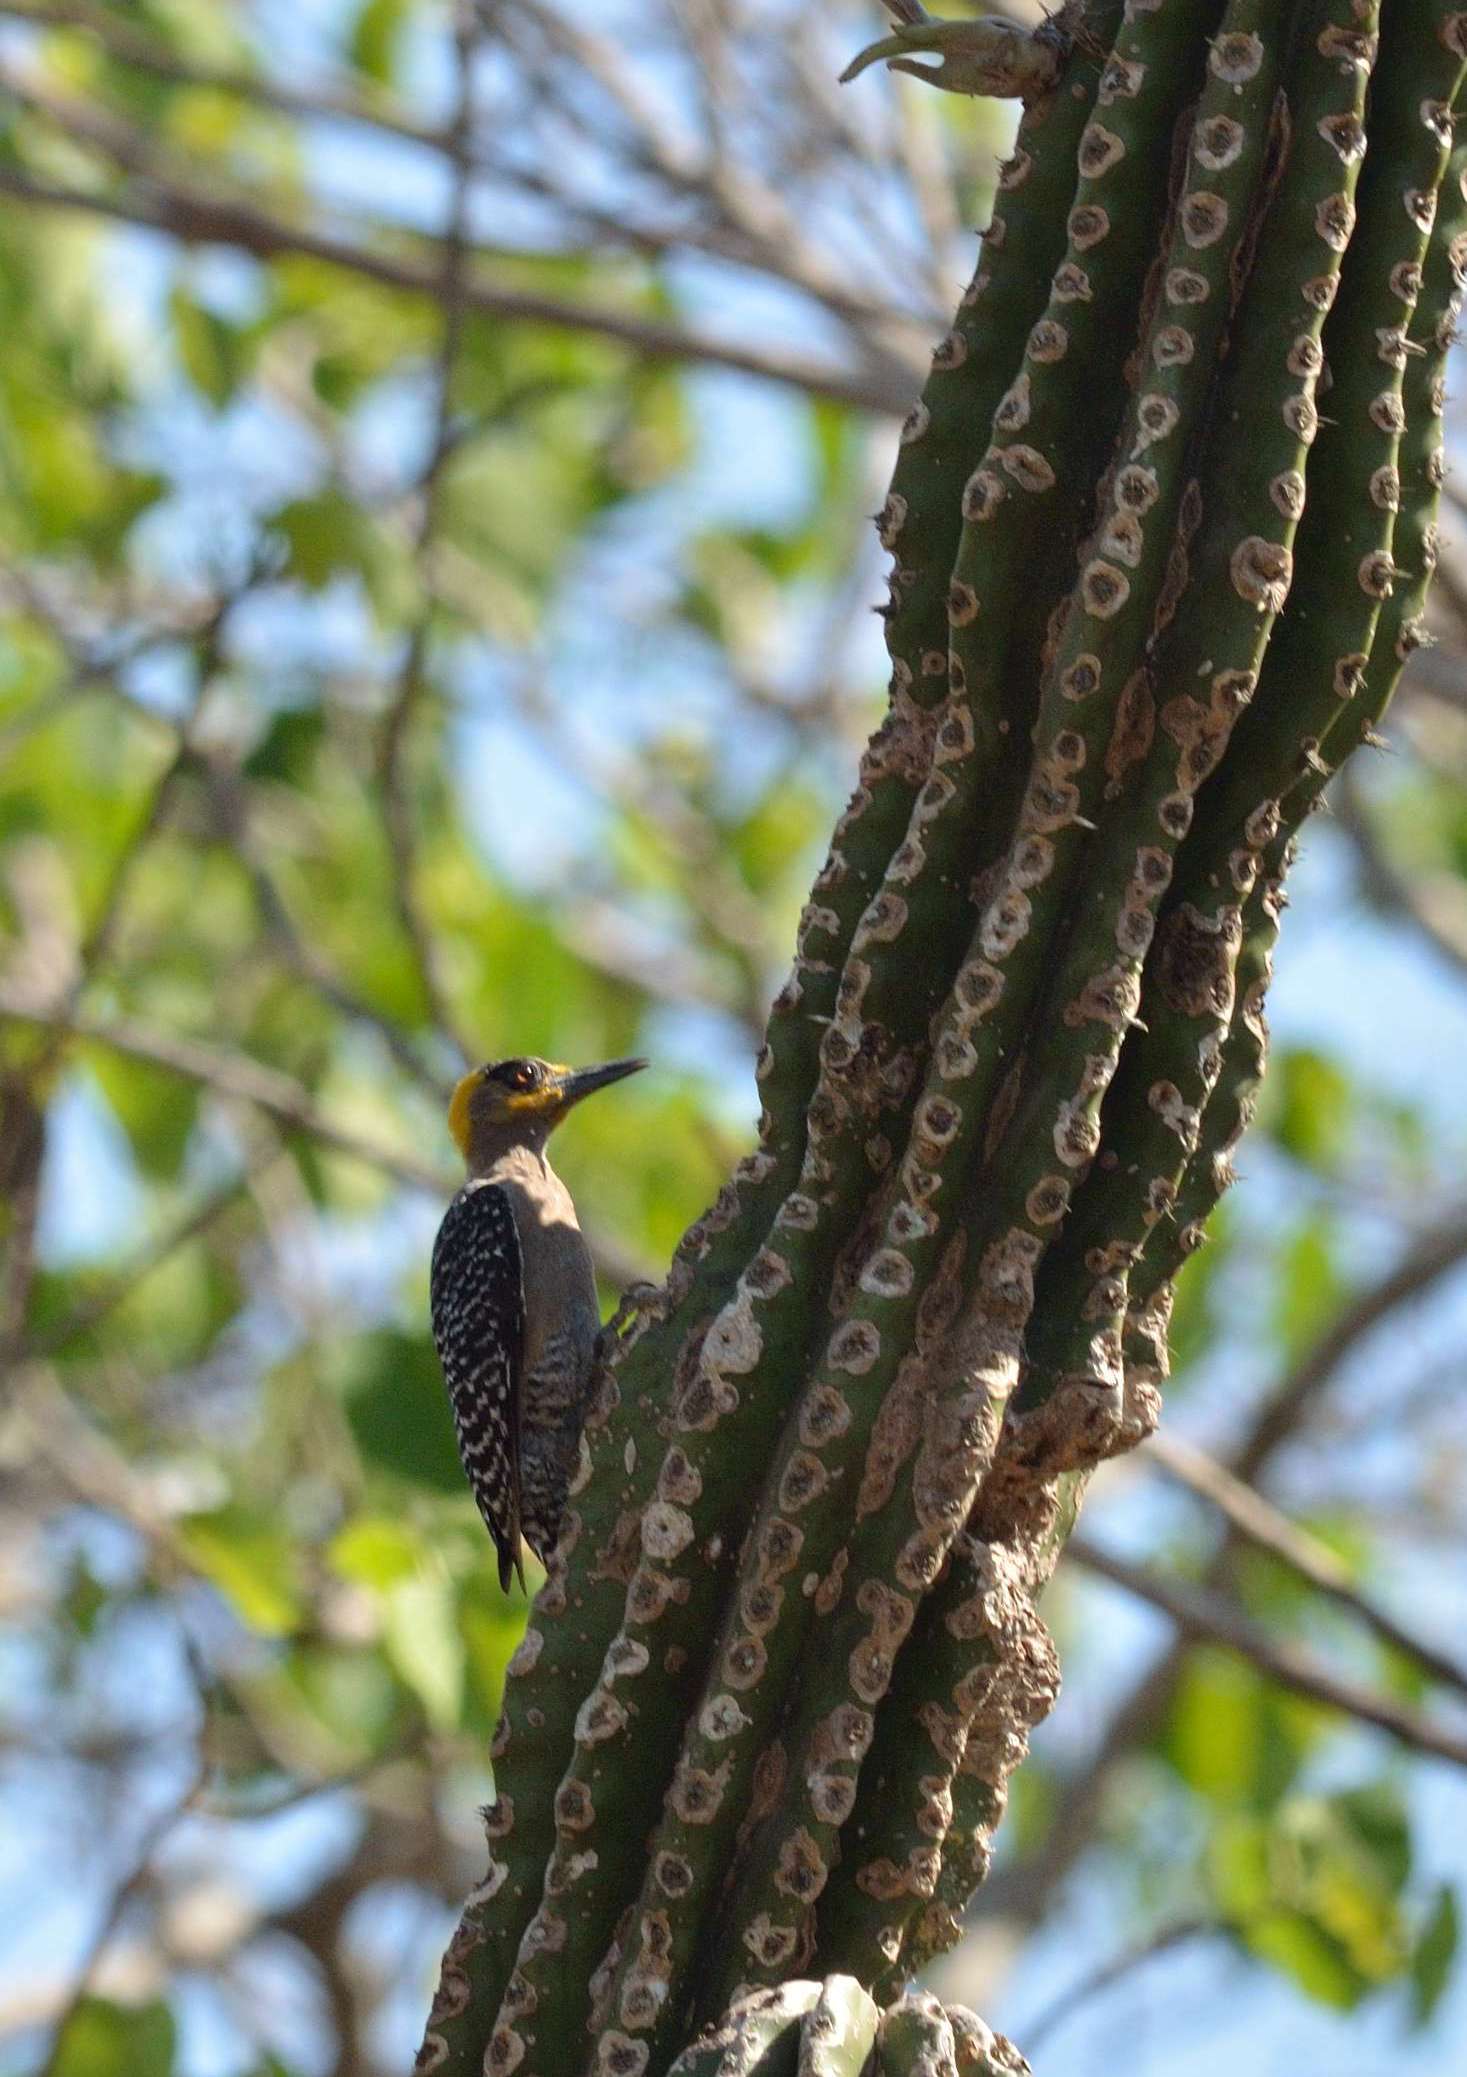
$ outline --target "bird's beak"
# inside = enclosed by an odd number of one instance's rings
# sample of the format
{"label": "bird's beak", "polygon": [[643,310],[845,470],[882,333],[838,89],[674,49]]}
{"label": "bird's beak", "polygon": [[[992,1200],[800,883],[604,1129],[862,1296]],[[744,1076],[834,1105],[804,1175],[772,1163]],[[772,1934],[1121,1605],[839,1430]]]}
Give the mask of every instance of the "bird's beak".
{"label": "bird's beak", "polygon": [[629,1058],[586,1069],[569,1071],[560,1084],[561,1107],[564,1111],[596,1091],[642,1070],[649,1064],[644,1058]]}

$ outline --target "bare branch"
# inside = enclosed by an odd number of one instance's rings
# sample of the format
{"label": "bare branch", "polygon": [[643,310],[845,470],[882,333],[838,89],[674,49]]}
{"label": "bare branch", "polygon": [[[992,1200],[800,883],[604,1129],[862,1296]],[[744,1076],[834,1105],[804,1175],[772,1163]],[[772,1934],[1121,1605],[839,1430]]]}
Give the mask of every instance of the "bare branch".
{"label": "bare branch", "polygon": [[[1053,1891],[1064,1881],[1094,1835],[1112,1773],[1128,1753],[1152,1732],[1170,1705],[1185,1669],[1190,1638],[1183,1632],[1145,1670],[1114,1707],[1093,1753],[1061,1790],[1045,1839],[1037,1851],[999,1874],[979,1893],[974,1914],[984,1919],[1006,1913],[1037,1924]],[[1230,1476],[1252,1488],[1294,1436],[1361,1341],[1400,1304],[1418,1296],[1467,1259],[1467,1213],[1442,1219],[1381,1281],[1358,1295],[1263,1403],[1230,1460]],[[1231,1526],[1203,1576],[1205,1588],[1214,1589],[1226,1578],[1242,1534]]]}
{"label": "bare branch", "polygon": [[1407,1658],[1437,1682],[1467,1697],[1467,1671],[1411,1632],[1359,1590],[1343,1562],[1324,1544],[1212,1457],[1175,1435],[1161,1430],[1144,1445],[1144,1456],[1159,1464],[1167,1474],[1216,1507],[1243,1539],[1279,1560],[1305,1582],[1357,1618],[1384,1643]]}
{"label": "bare branch", "polygon": [[168,1836],[193,1808],[207,1780],[207,1763],[201,1751],[184,1790],[159,1812],[145,1829],[137,1846],[132,1868],[114,1892],[78,1968],[72,1990],[57,2019],[47,2058],[38,2077],[54,2077],[61,2066],[68,2029],[88,1994],[99,1965],[120,1924],[127,1907],[147,1881],[155,1855]]}
{"label": "bare branch", "polygon": [[[496,11],[502,22],[501,34],[515,50],[541,101],[562,108],[572,127],[584,127],[585,111],[566,84],[595,86],[598,111],[621,137],[621,155],[630,167],[664,187],[684,228],[677,242],[725,252],[801,289],[836,315],[864,320],[873,352],[918,355],[912,310],[897,292],[882,303],[853,290],[851,273],[809,239],[777,176],[781,154],[752,147],[735,156],[716,90],[705,95],[704,124],[712,144],[675,127],[617,42],[560,9],[522,0],[510,0]],[[733,89],[720,40],[700,33],[695,16],[683,22],[695,73],[707,65]],[[768,143],[767,112],[758,93],[745,93],[739,101],[740,130],[752,127]],[[700,211],[701,224],[688,227],[689,204]],[[939,294],[930,313],[936,321],[943,298]],[[488,13],[487,0],[478,0],[480,14]],[[911,281],[910,266],[896,278]],[[775,171],[767,175],[760,157]]]}
{"label": "bare branch", "polygon": [[[551,204],[594,239],[597,253],[617,248],[650,253],[693,248],[759,268],[801,289],[833,313],[869,331],[901,360],[910,350],[915,369],[920,359],[914,309],[854,292],[840,269],[832,268],[819,247],[801,236],[797,220],[783,210],[776,229],[769,219],[780,208],[778,187],[754,182],[750,168],[721,183],[706,178],[697,156],[677,147],[653,106],[623,67],[624,116],[635,117],[636,148],[667,185],[666,226],[607,209],[504,151],[496,124],[471,141],[469,159],[474,171],[496,176]],[[183,88],[225,95],[299,121],[351,124],[435,153],[453,152],[452,129],[418,123],[380,93],[367,99],[354,92],[322,86],[307,92],[257,73],[187,61],[162,40],[95,8],[86,0],[0,0],[0,14],[44,28],[79,30],[95,38],[113,60]],[[569,27],[549,28],[548,13],[533,8],[525,13],[539,34],[572,38],[576,65],[607,88],[608,80],[586,59],[602,42]],[[706,223],[691,218],[688,200],[706,202],[711,213]],[[541,64],[535,82],[544,90],[556,85],[554,70]],[[932,297],[932,321],[939,322],[942,291]],[[536,69],[521,37],[520,57],[527,70]]]}
{"label": "bare branch", "polygon": [[[475,1051],[458,1027],[443,980],[437,948],[417,895],[417,838],[410,796],[407,754],[413,719],[425,692],[425,667],[432,617],[430,594],[411,628],[395,694],[387,713],[379,744],[378,769],[384,824],[392,859],[394,902],[430,1016],[465,1063]],[[435,404],[430,446],[419,481],[420,512],[412,550],[418,571],[425,569],[440,511],[443,473],[453,447],[452,402],[454,373],[463,338],[465,313],[464,293],[472,170],[469,147],[474,111],[474,10],[470,0],[457,0],[455,19],[457,98],[449,143],[456,170],[441,247],[440,297],[445,315],[435,374]]]}
{"label": "bare branch", "polygon": [[226,95],[295,118],[332,121],[370,127],[402,141],[432,149],[443,148],[443,133],[381,103],[369,103],[351,94],[322,88],[307,93],[252,72],[185,61],[166,41],[83,0],[0,0],[0,16],[27,22],[39,28],[75,30],[94,38],[111,59],[178,86]]}
{"label": "bare branch", "polygon": [[1121,1587],[1166,1614],[1189,1641],[1218,1644],[1247,1658],[1262,1674],[1290,1690],[1379,1729],[1407,1747],[1467,1767],[1467,1737],[1330,1670],[1309,1653],[1273,1637],[1219,1593],[1162,1576],[1104,1550],[1082,1535],[1071,1535],[1066,1552],[1086,1570]]}
{"label": "bare branch", "polygon": [[[897,361],[869,359],[864,367],[848,371],[794,352],[717,339],[700,330],[554,296],[503,287],[471,273],[462,290],[463,306],[474,313],[610,339],[653,361],[702,364],[746,373],[810,395],[883,415],[895,415],[908,409],[920,381],[915,370]],[[376,250],[340,236],[288,223],[251,204],[214,198],[149,179],[124,196],[74,188],[5,166],[0,168],[0,193],[32,206],[86,213],[148,228],[186,243],[217,243],[266,259],[293,252],[435,302],[441,295],[440,270],[415,259]]]}
{"label": "bare branch", "polygon": [[1467,1207],[1446,1211],[1408,1249],[1392,1271],[1351,1300],[1259,1410],[1239,1449],[1232,1456],[1230,1470],[1246,1485],[1256,1485],[1266,1465],[1295,1432],[1358,1346],[1395,1308],[1415,1298],[1467,1260]]}
{"label": "bare branch", "polygon": [[16,1349],[0,1349],[0,1362],[49,1359],[78,1338],[92,1331],[147,1278],[181,1249],[204,1234],[238,1202],[249,1181],[247,1172],[230,1176],[155,1239],[136,1252],[103,1288],[80,1302],[55,1326]]}
{"label": "bare branch", "polygon": [[0,983],[0,1014],[30,1025],[85,1039],[179,1074],[226,1097],[254,1105],[289,1130],[302,1133],[323,1145],[391,1176],[405,1185],[443,1196],[455,1187],[454,1178],[442,1169],[391,1148],[375,1144],[338,1125],[320,1111],[307,1091],[290,1077],[240,1054],[194,1039],[167,1034],[126,1019],[90,1017],[79,1011],[63,1012],[35,1002],[16,989]]}
{"label": "bare branch", "polygon": [[1040,2043],[1081,2008],[1151,1961],[1191,1942],[1215,1937],[1225,1929],[1215,1919],[1189,1918],[1162,1927],[1146,1939],[1117,1953],[1058,1994],[1035,2019],[1020,2029],[1027,2054],[1032,2055]]}

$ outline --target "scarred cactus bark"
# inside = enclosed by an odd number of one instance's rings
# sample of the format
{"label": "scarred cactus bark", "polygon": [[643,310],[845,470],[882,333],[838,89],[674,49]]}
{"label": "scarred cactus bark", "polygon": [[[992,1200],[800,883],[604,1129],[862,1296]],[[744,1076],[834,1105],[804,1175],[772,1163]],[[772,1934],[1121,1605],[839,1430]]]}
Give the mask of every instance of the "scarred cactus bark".
{"label": "scarred cactus bark", "polygon": [[797,1979],[773,1988],[744,1994],[676,2059],[669,2077],[799,2077],[1028,2077],[1029,2066],[1010,2041],[992,2032],[973,2012],[920,1995],[900,1999],[882,2013],[854,1977],[837,1975],[818,1982]]}
{"label": "scarred cactus bark", "polygon": [[1467,12],[1413,0],[1131,0],[1089,8],[1073,46],[1051,27],[1027,53],[1004,24],[956,38],[902,5],[891,53],[944,52],[959,90],[1018,90],[1028,102],[978,268],[906,426],[879,532],[891,555],[891,699],[801,923],[794,971],[770,1013],[758,1144],[681,1247],[664,1288],[630,1306],[615,1328],[563,1539],[513,1665],[496,1746],[489,1866],[446,1957],[421,2069],[633,2077],[759,2069],[1020,2071],[1023,2059],[974,2019],[899,1993],[916,1968],[955,1938],[1029,1735],[1058,1692],[1054,1652],[1036,1607],[1091,1469],[1155,1425],[1173,1279],[1223,1188],[1264,1067],[1264,1003],[1294,838],[1333,770],[1371,734],[1420,629],[1441,473],[1441,383],[1467,255],[1467,148],[1456,151]]}

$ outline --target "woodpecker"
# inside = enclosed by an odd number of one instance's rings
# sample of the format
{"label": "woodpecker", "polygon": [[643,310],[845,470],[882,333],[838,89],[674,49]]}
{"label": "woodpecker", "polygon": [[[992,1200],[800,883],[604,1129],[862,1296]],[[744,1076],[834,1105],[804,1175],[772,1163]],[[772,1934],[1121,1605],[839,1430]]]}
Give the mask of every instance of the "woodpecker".
{"label": "woodpecker", "polygon": [[478,1067],[458,1082],[449,1105],[449,1127],[467,1167],[467,1180],[447,1209],[433,1247],[430,1288],[433,1335],[447,1384],[461,1459],[476,1501],[496,1545],[501,1589],[507,1589],[513,1572],[524,1582],[520,1535],[543,1561],[554,1548],[579,1445],[600,1325],[592,1261],[569,1193],[544,1152],[550,1132],[582,1098],[647,1066],[633,1058],[582,1070],[524,1056]]}

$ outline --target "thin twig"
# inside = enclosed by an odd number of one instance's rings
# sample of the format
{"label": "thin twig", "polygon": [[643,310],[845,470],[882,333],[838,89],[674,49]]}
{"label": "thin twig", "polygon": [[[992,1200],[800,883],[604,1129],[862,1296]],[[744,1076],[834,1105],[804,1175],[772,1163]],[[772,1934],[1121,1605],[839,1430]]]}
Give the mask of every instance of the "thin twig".
{"label": "thin twig", "polygon": [[335,1151],[384,1172],[405,1185],[443,1196],[456,1187],[455,1179],[444,1170],[405,1153],[372,1142],[340,1126],[322,1113],[302,1084],[243,1055],[198,1040],[161,1032],[126,1019],[92,1017],[78,1010],[67,1014],[0,983],[0,1014],[39,1028],[56,1030],[170,1070],[223,1096],[254,1105],[289,1130],[300,1132]]}
{"label": "thin twig", "polygon": [[1393,1269],[1348,1302],[1307,1353],[1259,1409],[1240,1447],[1231,1456],[1230,1469],[1245,1485],[1256,1485],[1267,1462],[1291,1437],[1361,1341],[1399,1306],[1417,1297],[1467,1261],[1467,1206],[1444,1211],[1431,1228],[1410,1246]]}
{"label": "thin twig", "polygon": [[1467,1734],[1458,1734],[1379,1693],[1328,1669],[1314,1656],[1272,1636],[1219,1593],[1161,1575],[1108,1552],[1081,1535],[1071,1535],[1066,1554],[1086,1570],[1112,1582],[1165,1614],[1190,1641],[1218,1644],[1248,1659],[1262,1674],[1294,1692],[1379,1729],[1407,1747],[1467,1767]]}
{"label": "thin twig", "polygon": [[1145,1445],[1145,1456],[1160,1465],[1167,1474],[1219,1509],[1232,1527],[1253,1546],[1270,1553],[1310,1586],[1350,1613],[1393,1650],[1407,1658],[1437,1682],[1467,1697],[1467,1671],[1403,1626],[1361,1591],[1335,1553],[1219,1462],[1177,1436],[1161,1430]]}
{"label": "thin twig", "polygon": [[210,1230],[238,1201],[249,1183],[247,1171],[229,1177],[159,1236],[140,1249],[99,1290],[77,1303],[59,1323],[12,1350],[0,1350],[0,1366],[9,1361],[48,1360],[79,1338],[93,1331],[147,1278],[184,1247]]}
{"label": "thin twig", "polygon": [[[363,1137],[335,1123],[317,1107],[304,1087],[287,1075],[242,1055],[198,1040],[160,1032],[130,1020],[93,1018],[78,1010],[59,1020],[57,1010],[0,981],[0,1015],[38,1028],[58,1030],[174,1072],[225,1097],[253,1105],[282,1126],[393,1178],[404,1186],[441,1198],[451,1195],[460,1179],[451,1171]],[[586,1234],[600,1278],[614,1289],[649,1280],[649,1265],[616,1238],[586,1221]]]}
{"label": "thin twig", "polygon": [[137,1847],[132,1868],[114,1892],[79,1965],[70,1995],[57,2019],[48,2055],[38,2077],[55,2077],[62,2066],[67,2032],[89,1993],[96,1971],[129,1905],[147,1881],[155,1855],[168,1836],[194,1806],[207,1780],[207,1763],[201,1751],[184,1791],[148,1824]]}
{"label": "thin twig", "polygon": [[1151,1961],[1195,1940],[1216,1937],[1223,1929],[1216,1919],[1188,1918],[1163,1927],[1144,1940],[1107,1959],[1058,1994],[1033,2021],[1019,2028],[1026,2052],[1032,2053],[1038,2045],[1082,2007]]}
{"label": "thin twig", "polygon": [[[435,400],[429,449],[418,484],[419,512],[412,557],[420,573],[424,572],[441,512],[443,472],[454,446],[452,388],[465,328],[464,294],[473,170],[469,148],[474,116],[474,11],[470,0],[456,0],[454,36],[458,95],[450,133],[454,175],[447,220],[442,234],[439,297],[445,314],[435,370]],[[394,697],[388,708],[379,744],[378,771],[385,828],[392,860],[394,902],[430,1017],[465,1063],[476,1051],[458,1027],[442,976],[437,946],[417,895],[417,840],[406,760],[412,724],[425,690],[425,666],[432,619],[431,592],[425,588],[425,599],[410,631]]]}
{"label": "thin twig", "polygon": [[[980,1917],[1006,1912],[1030,1924],[1038,1923],[1054,1890],[1063,1882],[1093,1836],[1111,1775],[1128,1753],[1154,1730],[1173,1701],[1186,1664],[1190,1639],[1179,1633],[1113,1707],[1099,1741],[1083,1766],[1063,1785],[1044,1841],[1037,1851],[999,1874],[980,1892],[975,1909]],[[1397,1306],[1419,1296],[1467,1259],[1467,1216],[1460,1212],[1439,1222],[1435,1231],[1409,1249],[1391,1272],[1353,1299],[1262,1404],[1228,1462],[1232,1477],[1255,1488],[1272,1462],[1293,1438],[1359,1345]],[[1226,1578],[1242,1536],[1231,1524],[1203,1575],[1204,1586],[1215,1590]]]}
{"label": "thin twig", "polygon": [[[550,295],[503,287],[475,273],[466,280],[461,296],[466,310],[511,321],[538,324],[613,340],[652,361],[705,364],[749,374],[810,395],[882,415],[896,415],[909,408],[920,379],[914,368],[894,359],[869,357],[865,366],[848,371],[794,352],[717,339],[700,330]],[[288,223],[254,205],[208,197],[160,182],[155,176],[126,197],[76,188],[0,165],[0,192],[32,206],[86,213],[147,228],[187,243],[220,244],[267,259],[295,252],[398,290],[436,300],[440,292],[439,269],[415,259],[392,255],[330,233]]]}
{"label": "thin twig", "polygon": [[166,41],[83,0],[0,0],[0,14],[43,28],[80,31],[94,38],[111,59],[180,87],[224,95],[295,118],[339,122],[372,128],[405,143],[441,150],[443,133],[383,104],[370,104],[352,95],[322,88],[308,93],[259,74],[184,60]]}
{"label": "thin twig", "polygon": [[[542,91],[555,92],[562,77],[591,79],[627,128],[629,154],[683,196],[702,199],[725,228],[743,240],[757,263],[839,312],[852,312],[851,284],[807,238],[776,184],[765,178],[747,152],[737,164],[729,152],[718,148],[724,125],[707,122],[713,143],[678,135],[615,41],[558,9],[511,0],[504,8],[505,30],[523,55],[525,29],[541,41],[559,62],[540,69]],[[893,306],[881,311],[867,303],[866,312],[884,326],[903,328],[904,318]],[[691,55],[697,64],[696,28],[686,23]],[[489,12],[490,0],[477,0],[481,15]],[[752,118],[756,107],[740,110]]]}

